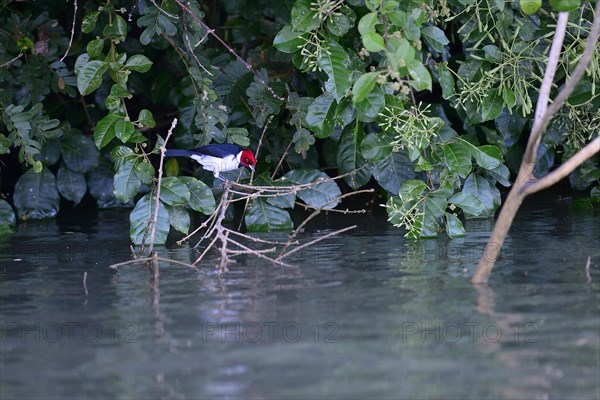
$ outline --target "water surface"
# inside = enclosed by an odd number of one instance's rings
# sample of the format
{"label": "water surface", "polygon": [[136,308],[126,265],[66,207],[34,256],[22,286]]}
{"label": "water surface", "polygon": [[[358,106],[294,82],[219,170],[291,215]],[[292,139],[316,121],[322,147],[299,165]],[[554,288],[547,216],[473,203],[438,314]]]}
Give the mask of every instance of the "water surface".
{"label": "water surface", "polygon": [[[0,242],[0,398],[182,398],[392,398],[396,399],[505,398],[600,398],[600,216],[596,213],[574,213],[563,204],[534,199],[519,213],[489,285],[475,288],[468,283],[492,227],[492,220],[467,221],[468,237],[451,241],[443,238],[418,242],[405,241],[402,231],[386,224],[384,216],[366,215],[349,219],[334,215],[321,218],[300,237],[304,242],[351,223],[359,224],[356,230],[317,244],[295,257],[293,267],[278,267],[250,257],[240,258],[224,276],[217,271],[215,254],[198,270],[161,263],[158,281],[142,266],[131,265],[114,272],[108,265],[130,258],[127,211],[82,212],[74,218],[22,223],[14,235]],[[159,249],[162,256],[190,262],[199,254],[189,246],[171,245]],[[588,256],[592,257],[588,276],[585,267]]]}

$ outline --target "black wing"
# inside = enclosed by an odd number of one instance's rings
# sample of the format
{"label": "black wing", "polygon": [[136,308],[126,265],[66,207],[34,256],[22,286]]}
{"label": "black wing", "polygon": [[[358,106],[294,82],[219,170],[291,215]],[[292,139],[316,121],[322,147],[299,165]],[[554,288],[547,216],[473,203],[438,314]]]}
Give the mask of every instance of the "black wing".
{"label": "black wing", "polygon": [[239,146],[234,144],[208,144],[210,145],[201,146],[192,150],[195,152],[209,156],[222,158],[230,154],[237,155],[243,149]]}

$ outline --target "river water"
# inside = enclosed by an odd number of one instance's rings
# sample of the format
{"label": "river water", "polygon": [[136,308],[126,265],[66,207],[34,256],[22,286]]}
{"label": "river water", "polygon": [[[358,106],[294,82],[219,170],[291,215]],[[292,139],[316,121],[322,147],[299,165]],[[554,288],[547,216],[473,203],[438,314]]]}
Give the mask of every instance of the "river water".
{"label": "river water", "polygon": [[[197,270],[174,264],[161,264],[157,280],[141,265],[123,266],[117,272],[108,265],[129,259],[128,211],[81,212],[49,221],[29,221],[18,226],[14,235],[0,239],[0,398],[117,398],[234,399],[267,398],[520,399],[600,398],[600,214],[572,211],[564,204],[534,197],[520,211],[488,286],[471,287],[469,280],[492,227],[493,220],[467,220],[467,237],[455,240],[440,239],[414,242],[403,239],[403,232],[387,224],[383,215],[339,216],[334,214],[320,217],[299,237],[303,242],[356,222],[358,229],[316,244],[293,259],[293,267],[276,266],[250,257],[240,258],[225,275],[217,273],[215,253]],[[199,253],[189,245],[179,247],[173,243],[158,249],[161,256],[191,262]]]}

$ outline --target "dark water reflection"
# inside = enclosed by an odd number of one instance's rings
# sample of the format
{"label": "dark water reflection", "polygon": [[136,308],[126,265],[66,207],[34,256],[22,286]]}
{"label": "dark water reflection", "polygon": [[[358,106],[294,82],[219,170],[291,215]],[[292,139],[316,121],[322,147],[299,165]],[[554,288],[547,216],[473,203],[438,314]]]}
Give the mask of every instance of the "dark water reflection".
{"label": "dark water reflection", "polygon": [[[79,215],[77,219],[36,222],[21,225],[16,234],[0,243],[0,398],[281,398],[600,398],[600,295],[600,215],[573,213],[563,206],[535,208],[535,200],[519,214],[489,287],[473,288],[468,282],[491,229],[491,221],[468,221],[468,237],[452,241],[445,239],[410,242],[380,217],[351,218],[360,228],[349,234],[325,241],[297,256],[294,267],[281,268],[247,257],[231,267],[228,274],[220,276],[212,266],[214,259],[198,271],[175,265],[161,265],[159,281],[154,283],[144,267],[128,266],[115,273],[107,265],[129,258],[127,212],[115,211]],[[301,238],[307,240],[345,225],[345,221],[330,215]],[[166,246],[161,255],[188,262],[198,254],[188,247]],[[583,268],[591,255],[590,284]]]}

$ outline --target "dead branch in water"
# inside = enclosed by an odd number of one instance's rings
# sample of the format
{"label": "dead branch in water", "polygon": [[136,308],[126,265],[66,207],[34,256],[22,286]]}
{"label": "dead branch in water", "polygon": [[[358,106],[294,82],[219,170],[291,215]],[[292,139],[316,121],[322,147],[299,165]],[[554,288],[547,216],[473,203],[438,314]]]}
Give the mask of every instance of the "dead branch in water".
{"label": "dead branch in water", "polygon": [[568,12],[559,13],[558,20],[540,93],[533,126],[515,183],[503,205],[496,223],[481,257],[479,263],[471,281],[475,284],[484,283],[488,280],[518,209],[526,196],[552,185],[568,175],[586,160],[600,151],[600,137],[596,138],[565,162],[556,170],[540,178],[536,178],[533,174],[538,146],[542,135],[553,116],[559,111],[582,77],[593,55],[597,50],[597,44],[600,33],[600,0],[596,5],[592,27],[584,51],[576,68],[570,78],[548,107],[550,89],[560,52],[568,20]]}

